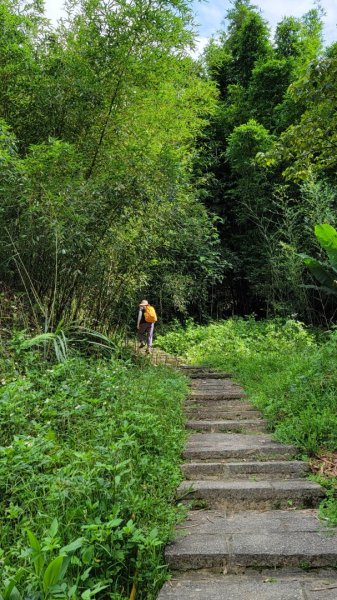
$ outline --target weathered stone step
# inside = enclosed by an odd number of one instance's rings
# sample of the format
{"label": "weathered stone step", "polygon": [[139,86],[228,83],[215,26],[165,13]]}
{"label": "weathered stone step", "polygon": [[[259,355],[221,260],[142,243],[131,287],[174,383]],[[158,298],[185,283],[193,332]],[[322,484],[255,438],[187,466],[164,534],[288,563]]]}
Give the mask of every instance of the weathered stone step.
{"label": "weathered stone step", "polygon": [[230,431],[239,433],[242,432],[248,432],[252,431],[261,432],[265,431],[265,422],[261,419],[257,419],[237,420],[234,419],[230,420],[193,420],[187,421],[186,426],[188,429],[192,429],[197,431],[218,432],[228,432]]}
{"label": "weathered stone step", "polygon": [[219,405],[212,403],[206,406],[204,404],[194,403],[188,404],[185,408],[185,414],[189,420],[223,420],[242,419],[252,419],[261,418],[261,413],[250,406],[245,404],[239,405],[232,401],[227,407],[224,403]]}
{"label": "weathered stone step", "polygon": [[262,459],[264,458],[269,459],[293,458],[296,454],[296,449],[292,446],[286,445],[273,441],[270,435],[266,434],[260,435],[253,435],[230,433],[197,433],[190,436],[186,447],[183,453],[184,458],[191,461],[198,460],[203,460],[211,462],[218,459],[249,459],[253,458]]}
{"label": "weathered stone step", "polygon": [[314,482],[306,480],[263,480],[257,481],[242,479],[244,480],[207,480],[185,481],[181,483],[177,491],[179,499],[183,501],[198,500],[206,500],[208,508],[238,511],[250,509],[277,509],[291,507],[309,508],[316,507],[324,496],[321,486]]}
{"label": "weathered stone step", "polygon": [[178,574],[170,581],[166,583],[158,596],[158,600],[337,600],[337,574],[332,570],[320,570],[308,573],[298,570],[287,571],[283,570],[265,570],[261,573],[252,571],[247,575],[222,575],[205,572],[199,573],[192,572]]}
{"label": "weathered stone step", "polygon": [[223,381],[218,381],[214,380],[214,383],[203,381],[193,382],[191,386],[191,389],[194,394],[201,394],[209,392],[216,393],[216,392],[220,393],[228,391],[240,392],[243,393],[243,389],[242,386],[235,382],[230,379],[225,380],[227,381],[221,380]]}
{"label": "weathered stone step", "polygon": [[190,388],[190,392],[187,399],[196,398],[196,399],[200,397],[209,396],[214,397],[214,399],[218,399],[218,395],[221,399],[221,396],[229,396],[229,397],[233,394],[237,394],[237,398],[239,399],[243,397],[247,398],[247,397],[243,390],[240,386],[228,386],[220,389],[218,388],[208,388],[200,389]]}
{"label": "weathered stone step", "polygon": [[214,380],[216,379],[208,380],[202,380],[194,380],[190,382],[190,387],[195,390],[212,389],[210,390],[219,389],[227,389],[233,387],[243,389],[241,385],[237,382],[233,381],[232,379],[220,380]]}
{"label": "weathered stone step", "polygon": [[211,409],[198,405],[191,405],[185,410],[185,414],[189,420],[211,421],[216,420],[237,420],[258,419],[261,417],[261,413],[254,409],[236,407],[232,405],[225,409],[221,407],[212,407]]}
{"label": "weathered stone step", "polygon": [[193,408],[203,409],[208,410],[227,410],[231,409],[252,410],[256,410],[250,403],[242,399],[229,397],[227,398],[212,399],[202,398],[202,399],[193,396],[189,396],[186,400],[184,405],[186,410]]}
{"label": "weathered stone step", "polygon": [[198,371],[202,371],[209,370],[213,372],[216,370],[212,369],[206,365],[191,365],[183,364],[179,366],[182,370],[187,371],[187,372],[196,370]]}
{"label": "weathered stone step", "polygon": [[200,413],[205,415],[206,420],[217,418],[217,415],[226,415],[227,412],[231,414],[234,410],[238,416],[245,413],[249,413],[261,416],[261,413],[254,408],[251,404],[242,400],[235,399],[219,400],[204,400],[202,401],[190,398],[185,403],[185,413],[187,416]]}
{"label": "weathered stone step", "polygon": [[266,479],[280,479],[284,476],[284,479],[299,479],[308,473],[309,468],[306,463],[299,461],[256,461],[252,462],[213,462],[209,463],[205,462],[196,462],[186,463],[182,465],[182,470],[186,479],[191,480],[204,479],[206,480],[218,478],[227,479],[236,479],[253,478],[257,480]]}
{"label": "weathered stone step", "polygon": [[226,379],[232,376],[232,373],[226,372],[221,372],[206,366],[182,365],[180,364],[179,368],[187,375],[192,378],[203,379]]}
{"label": "weathered stone step", "polygon": [[209,401],[229,400],[239,398],[246,398],[246,394],[240,389],[235,389],[234,388],[225,390],[212,392],[213,391],[208,391],[192,392],[187,399],[192,400],[202,400]]}
{"label": "weathered stone step", "polygon": [[203,379],[201,380],[210,379],[208,380],[217,379],[217,380],[224,379],[228,379],[232,377],[232,373],[227,372],[219,373],[208,371],[199,372],[201,371],[194,371],[196,372],[190,371],[192,372],[188,372],[188,376],[192,379]]}
{"label": "weathered stone step", "polygon": [[211,379],[205,378],[207,379],[202,379],[198,378],[200,379],[195,379],[191,380],[190,385],[193,388],[197,388],[210,387],[210,388],[222,386],[230,384],[233,385],[240,385],[239,383],[230,378],[230,379],[226,378],[226,382],[224,379]]}
{"label": "weathered stone step", "polygon": [[179,531],[180,537],[166,547],[166,561],[171,569],[180,570],[209,569],[237,573],[251,567],[301,567],[306,568],[335,567],[337,560],[337,530],[320,524],[317,518],[317,511],[308,510],[290,511],[279,510],[262,512],[248,511],[229,515],[224,512],[214,511],[191,511],[186,521]]}

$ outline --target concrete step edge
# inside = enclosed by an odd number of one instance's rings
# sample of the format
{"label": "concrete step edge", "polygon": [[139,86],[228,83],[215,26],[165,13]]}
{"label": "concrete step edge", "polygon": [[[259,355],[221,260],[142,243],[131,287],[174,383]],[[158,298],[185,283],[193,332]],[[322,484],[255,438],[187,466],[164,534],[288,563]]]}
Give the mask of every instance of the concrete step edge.
{"label": "concrete step edge", "polygon": [[217,420],[188,420],[185,424],[187,428],[192,429],[199,429],[222,428],[231,427],[229,428],[238,427],[252,427],[250,428],[259,427],[266,427],[266,422],[262,419],[244,419],[238,420],[232,419],[230,420],[221,419]]}
{"label": "concrete step edge", "polygon": [[158,600],[193,600],[197,598],[201,600],[241,600],[247,599],[252,600],[302,600],[306,598],[310,600],[332,600],[336,599],[337,579],[336,571],[326,569],[310,572],[305,572],[299,569],[265,569],[260,573],[255,571],[244,574],[235,574],[231,575],[219,573],[188,571],[184,573],[175,572],[171,581],[167,582],[159,593]]}
{"label": "concrete step edge", "polygon": [[237,479],[251,477],[262,477],[266,478],[271,477],[274,479],[301,478],[306,476],[310,470],[308,464],[300,461],[283,461],[278,460],[274,461],[267,461],[223,462],[219,461],[215,462],[191,462],[182,464],[181,468],[184,475],[188,480],[192,479],[198,480],[209,477],[219,477],[228,479],[235,478]]}
{"label": "concrete step edge", "polygon": [[179,486],[177,490],[177,494],[193,493],[197,492],[218,491],[230,492],[234,490],[238,492],[243,490],[248,493],[251,491],[269,490],[275,494],[288,491],[289,493],[305,491],[312,491],[324,496],[323,488],[318,483],[305,479],[295,479],[291,480],[283,479],[267,479],[260,481],[249,480],[245,479],[221,480],[210,481],[201,479],[192,481],[184,480]]}

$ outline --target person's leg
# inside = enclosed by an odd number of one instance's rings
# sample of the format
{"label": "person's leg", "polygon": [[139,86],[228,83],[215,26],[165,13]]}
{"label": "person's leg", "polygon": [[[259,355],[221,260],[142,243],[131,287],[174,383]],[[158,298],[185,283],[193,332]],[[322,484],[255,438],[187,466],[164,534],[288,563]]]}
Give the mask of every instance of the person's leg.
{"label": "person's leg", "polygon": [[150,353],[152,349],[153,337],[154,327],[154,323],[150,323],[147,331],[148,333],[147,342],[148,350]]}
{"label": "person's leg", "polygon": [[138,339],[140,343],[141,347],[144,346],[147,341],[148,337],[147,329],[148,323],[141,323],[138,330]]}

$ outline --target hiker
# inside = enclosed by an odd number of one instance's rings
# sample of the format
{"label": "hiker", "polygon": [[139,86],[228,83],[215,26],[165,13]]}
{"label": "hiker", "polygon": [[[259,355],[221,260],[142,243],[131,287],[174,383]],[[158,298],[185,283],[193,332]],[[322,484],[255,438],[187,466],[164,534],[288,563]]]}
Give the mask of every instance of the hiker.
{"label": "hiker", "polygon": [[139,306],[139,310],[137,323],[138,337],[140,344],[140,348],[144,347],[147,343],[147,353],[151,353],[152,349],[153,333],[154,329],[154,325],[157,320],[156,312],[153,306],[151,306],[147,300],[142,300]]}

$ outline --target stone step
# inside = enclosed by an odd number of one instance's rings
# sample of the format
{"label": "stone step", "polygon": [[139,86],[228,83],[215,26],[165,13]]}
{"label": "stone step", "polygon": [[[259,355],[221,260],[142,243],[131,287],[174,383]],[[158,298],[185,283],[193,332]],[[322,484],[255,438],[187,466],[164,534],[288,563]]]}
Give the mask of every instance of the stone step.
{"label": "stone step", "polygon": [[183,481],[177,490],[178,498],[184,502],[192,500],[199,500],[206,501],[208,508],[238,511],[250,509],[277,509],[291,507],[309,508],[318,506],[324,495],[321,486],[314,482],[306,480],[251,480],[243,479],[241,480],[205,480]]}
{"label": "stone step", "polygon": [[218,387],[230,384],[233,385],[240,385],[239,383],[235,381],[231,378],[230,379],[226,378],[226,380],[222,379],[207,379],[209,378],[203,379],[195,379],[195,378],[191,380],[190,385],[193,388],[199,388],[208,387],[212,388],[214,387]]}
{"label": "stone step", "polygon": [[302,570],[265,570],[260,573],[252,571],[248,574],[236,575],[223,575],[205,572],[200,573],[192,572],[176,574],[173,579],[165,584],[158,596],[158,600],[337,600],[337,574],[334,570],[321,569],[313,572],[307,573]]}
{"label": "stone step", "polygon": [[284,511],[283,510],[261,512],[249,511],[233,514],[216,511],[191,511],[186,521],[179,529],[179,538],[166,547],[166,561],[171,569],[180,570],[209,569],[232,573],[244,572],[248,568],[266,568],[297,567],[308,568],[335,567],[337,560],[337,530],[321,524],[318,519],[316,510]]}
{"label": "stone step", "polygon": [[189,365],[180,363],[180,369],[187,373],[194,372],[202,373],[206,372],[209,373],[222,375],[225,374],[223,371],[219,371],[218,369],[211,367],[207,365]]}
{"label": "stone step", "polygon": [[306,463],[299,461],[256,461],[252,462],[213,462],[209,463],[205,462],[196,462],[186,463],[182,465],[182,470],[186,479],[191,480],[205,479],[206,480],[218,478],[227,479],[254,479],[259,480],[268,478],[269,479],[299,479],[306,476],[309,471],[309,467]]}
{"label": "stone step", "polygon": [[244,394],[242,388],[231,386],[233,387],[224,388],[220,389],[216,388],[211,389],[207,389],[195,391],[192,389],[188,397],[189,398],[202,398],[204,397],[216,400],[219,399],[228,397],[241,398],[246,398],[246,394]]}
{"label": "stone step", "polygon": [[258,434],[252,435],[232,433],[197,433],[190,436],[183,454],[184,458],[191,461],[202,460],[212,462],[218,459],[231,461],[228,459],[250,459],[254,458],[262,460],[293,458],[297,452],[295,447],[279,443],[272,440],[271,436],[267,434],[259,435]]}
{"label": "stone step", "polygon": [[252,431],[261,432],[265,431],[265,422],[261,419],[233,420],[195,420],[187,421],[186,426],[188,429],[192,429],[197,431],[220,432],[228,432],[230,431],[239,433]]}
{"label": "stone step", "polygon": [[185,413],[188,417],[189,414],[198,412],[207,415],[212,419],[214,414],[227,414],[225,413],[234,411],[239,415],[242,413],[253,413],[261,415],[262,414],[249,403],[243,400],[236,399],[218,400],[205,400],[201,401],[196,399],[188,398],[185,403]]}
{"label": "stone step", "polygon": [[190,405],[185,411],[186,417],[190,420],[208,421],[221,420],[254,420],[261,418],[261,413],[253,409],[243,408],[231,406],[227,409],[219,408],[214,408],[210,409],[197,405]]}
{"label": "stone step", "polygon": [[241,386],[237,385],[226,385],[222,386],[216,386],[212,387],[200,386],[196,388],[192,386],[189,398],[206,398],[210,400],[221,400],[221,398],[244,398],[248,395],[244,391]]}
{"label": "stone step", "polygon": [[210,390],[219,389],[225,389],[233,387],[240,387],[240,389],[243,389],[241,385],[237,382],[232,380],[233,379],[219,380],[214,379],[208,380],[202,380],[194,380],[190,382],[190,387],[195,390],[212,389]]}
{"label": "stone step", "polygon": [[216,402],[230,400],[241,399],[246,398],[245,394],[238,391],[225,391],[221,393],[215,393],[209,392],[211,393],[191,394],[189,395],[187,400],[192,400],[200,402],[206,402],[211,401]]}
{"label": "stone step", "polygon": [[206,366],[202,367],[198,367],[191,365],[183,365],[179,364],[179,369],[189,377],[196,379],[203,379],[201,380],[210,379],[227,379],[232,377],[232,373],[226,372],[221,372]]}
{"label": "stone step", "polygon": [[198,409],[215,410],[228,410],[232,409],[245,410],[256,410],[250,403],[242,399],[237,398],[233,397],[214,399],[200,398],[193,396],[189,396],[185,401],[184,407],[187,410],[198,408]]}
{"label": "stone step", "polygon": [[231,378],[232,377],[232,373],[226,372],[220,373],[216,373],[209,371],[210,372],[205,371],[201,373],[198,371],[194,371],[196,372],[189,372],[188,375],[191,379],[201,380],[200,379],[204,380],[208,379],[209,380],[215,379],[218,380],[222,379],[222,380]]}

